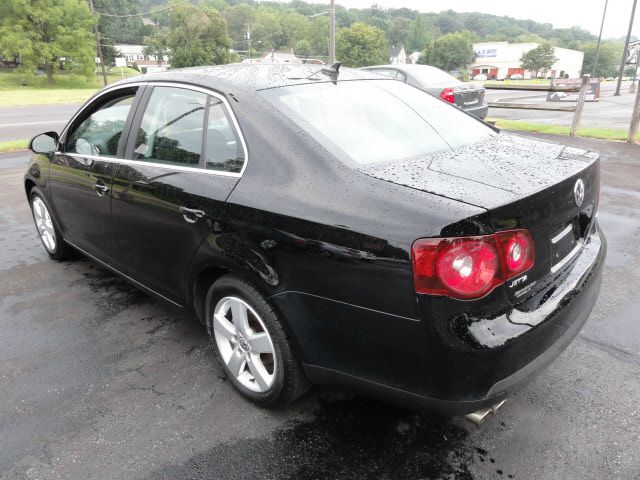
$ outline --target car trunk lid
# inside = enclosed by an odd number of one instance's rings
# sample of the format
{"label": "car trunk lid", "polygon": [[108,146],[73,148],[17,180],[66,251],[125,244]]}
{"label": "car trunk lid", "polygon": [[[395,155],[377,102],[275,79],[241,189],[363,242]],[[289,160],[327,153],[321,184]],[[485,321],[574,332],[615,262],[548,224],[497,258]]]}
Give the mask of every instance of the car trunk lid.
{"label": "car trunk lid", "polygon": [[483,104],[485,95],[485,89],[476,85],[470,84],[461,84],[455,86],[454,91],[455,104],[463,109],[475,108]]}
{"label": "car trunk lid", "polygon": [[[508,134],[501,134],[487,141],[450,151],[404,161],[370,165],[361,167],[361,172],[374,177],[450,198],[488,209],[496,231],[525,228],[531,232],[535,242],[536,260],[533,269],[507,282],[507,292],[513,302],[524,299],[560,276],[579,250],[592,226],[596,208],[600,181],[598,155],[592,152]],[[581,202],[576,200],[578,192],[583,197]],[[577,192],[579,180],[584,189]]]}

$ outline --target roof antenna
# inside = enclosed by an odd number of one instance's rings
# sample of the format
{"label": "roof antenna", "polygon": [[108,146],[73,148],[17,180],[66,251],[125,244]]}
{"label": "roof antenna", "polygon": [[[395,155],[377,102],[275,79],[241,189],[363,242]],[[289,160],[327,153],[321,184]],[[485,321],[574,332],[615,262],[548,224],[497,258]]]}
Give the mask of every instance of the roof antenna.
{"label": "roof antenna", "polygon": [[337,61],[330,66],[328,67],[325,66],[320,70],[325,74],[333,77],[337,77],[339,75],[339,71],[341,64],[341,62]]}

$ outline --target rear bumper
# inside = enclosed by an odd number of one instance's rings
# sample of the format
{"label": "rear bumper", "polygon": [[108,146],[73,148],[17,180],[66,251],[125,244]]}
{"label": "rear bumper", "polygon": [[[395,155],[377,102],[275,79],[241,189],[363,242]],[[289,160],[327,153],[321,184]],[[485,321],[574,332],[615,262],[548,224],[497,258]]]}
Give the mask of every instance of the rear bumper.
{"label": "rear bumper", "polygon": [[464,111],[479,118],[484,120],[487,117],[488,113],[488,106],[486,103],[483,105],[481,105],[477,107],[469,108],[463,108]]}
{"label": "rear bumper", "polygon": [[[310,379],[313,383],[337,385],[408,407],[433,410],[452,415],[468,413],[496,403],[521,388],[556,358],[568,345],[584,325],[596,301],[599,292],[606,247],[604,237],[596,230],[572,265],[566,278],[532,309],[526,311],[517,309],[477,318],[471,312],[462,323],[459,316],[432,308],[431,320],[423,322],[294,292],[277,295],[273,299],[288,320]],[[482,344],[484,338],[493,339]]]}

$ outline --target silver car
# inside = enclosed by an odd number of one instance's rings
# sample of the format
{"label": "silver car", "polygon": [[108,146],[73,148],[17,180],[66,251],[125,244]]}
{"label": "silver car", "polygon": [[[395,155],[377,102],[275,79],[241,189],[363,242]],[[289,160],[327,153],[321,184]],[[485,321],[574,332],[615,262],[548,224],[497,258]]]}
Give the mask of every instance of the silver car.
{"label": "silver car", "polygon": [[415,64],[400,64],[398,65],[383,65],[363,67],[364,70],[368,70],[406,82],[429,93],[434,96],[453,104],[481,119],[487,118],[488,107],[485,97],[485,89],[477,85],[462,82],[451,75],[435,67]]}

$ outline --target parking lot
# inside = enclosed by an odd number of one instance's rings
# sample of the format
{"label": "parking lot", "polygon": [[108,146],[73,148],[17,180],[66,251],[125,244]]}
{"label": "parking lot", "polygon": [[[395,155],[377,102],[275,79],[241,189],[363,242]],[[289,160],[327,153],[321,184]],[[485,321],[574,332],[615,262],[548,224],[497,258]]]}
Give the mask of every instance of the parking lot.
{"label": "parking lot", "polygon": [[240,398],[218,368],[203,328],[83,257],[60,264],[49,260],[36,235],[22,186],[26,152],[0,157],[0,479],[197,479],[201,478],[268,479],[412,479],[439,478],[462,479],[509,478],[534,479],[640,479],[640,319],[636,303],[640,293],[640,208],[640,147],[620,143],[556,137],[561,141],[602,152],[603,183],[599,219],[610,242],[601,295],[588,323],[565,353],[479,429],[459,418],[450,419],[405,410],[342,392],[316,388],[287,410],[265,411]]}

